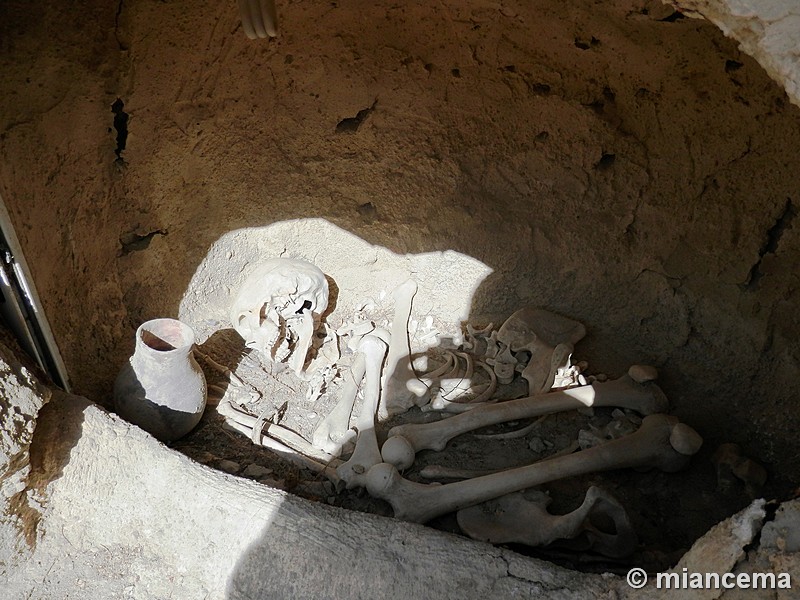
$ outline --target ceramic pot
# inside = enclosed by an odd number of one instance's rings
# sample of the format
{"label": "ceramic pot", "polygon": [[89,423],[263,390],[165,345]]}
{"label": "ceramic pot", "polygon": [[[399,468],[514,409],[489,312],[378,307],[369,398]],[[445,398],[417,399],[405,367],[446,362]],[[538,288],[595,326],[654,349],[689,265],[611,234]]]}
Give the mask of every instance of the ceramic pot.
{"label": "ceramic pot", "polygon": [[114,402],[116,412],[123,418],[145,430],[163,442],[173,441],[189,433],[198,423],[206,406],[207,390],[205,378],[192,353],[196,335],[190,327],[175,319],[162,318],[145,322],[137,329],[135,350],[128,363],[121,370],[114,384]]}

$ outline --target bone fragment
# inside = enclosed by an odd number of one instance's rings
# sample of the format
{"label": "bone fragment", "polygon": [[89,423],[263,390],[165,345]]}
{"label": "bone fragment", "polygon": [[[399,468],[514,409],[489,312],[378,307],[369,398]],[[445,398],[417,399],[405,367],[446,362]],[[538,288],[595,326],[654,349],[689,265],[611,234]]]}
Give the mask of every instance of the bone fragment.
{"label": "bone fragment", "polygon": [[452,437],[483,427],[509,421],[525,419],[584,407],[609,406],[628,408],[645,415],[666,411],[669,402],[655,383],[637,384],[627,375],[616,380],[541,394],[491,405],[480,406],[466,412],[438,422],[419,424],[406,424],[391,428],[389,437],[402,436],[414,452],[426,449],[441,451]]}
{"label": "bone fragment", "polygon": [[365,372],[365,359],[363,353],[357,353],[349,371],[344,375],[345,381],[341,389],[341,396],[335,407],[331,411],[320,423],[313,433],[312,438],[313,445],[335,456],[340,455],[344,439],[349,427],[349,421],[358,391]]}
{"label": "bone fragment", "polygon": [[375,430],[375,421],[380,401],[381,391],[381,370],[387,351],[387,344],[374,335],[367,335],[363,339],[359,349],[364,356],[365,362],[365,380],[364,399],[359,416],[356,423],[358,434],[355,448],[349,460],[338,467],[337,472],[341,480],[345,482],[347,489],[364,486],[367,473],[372,466],[382,461]]}
{"label": "bone fragment", "polygon": [[[298,434],[286,428],[276,424],[264,421],[248,413],[242,409],[234,405],[231,401],[223,399],[217,406],[217,412],[227,420],[246,427],[254,438],[255,443],[259,443],[258,438],[262,433],[263,428],[268,436],[319,462],[327,464],[334,460],[334,456],[315,447]],[[264,427],[258,427],[259,423]]]}
{"label": "bone fragment", "polygon": [[543,421],[547,419],[548,415],[543,415],[528,425],[519,429],[509,432],[494,434],[476,434],[475,437],[479,439],[505,440],[522,438],[528,435],[532,431],[540,425]]}
{"label": "bone fragment", "polygon": [[749,494],[755,497],[767,479],[767,472],[761,465],[742,454],[741,448],[737,444],[729,443],[724,443],[717,448],[711,459],[717,469],[718,487],[719,491],[727,491],[739,480],[744,483]]}
{"label": "bone fragment", "polygon": [[419,474],[421,478],[434,480],[443,479],[470,479],[501,472],[508,469],[470,469],[452,468],[433,464],[435,465],[427,465],[420,470]]}
{"label": "bone fragment", "polygon": [[438,379],[453,368],[455,356],[452,352],[446,351],[444,356],[445,360],[443,364],[429,372],[425,373],[420,379],[425,383],[427,387],[431,387]]}
{"label": "bone fragment", "polygon": [[644,383],[650,381],[656,380],[658,376],[658,372],[655,367],[647,365],[632,365],[628,371],[628,375],[635,381],[639,383]]}
{"label": "bone fragment", "polygon": [[[486,371],[490,378],[489,382],[472,390],[476,395],[472,398],[465,398],[462,400],[453,400],[452,394],[446,397],[442,394],[438,394],[430,403],[422,408],[423,411],[443,411],[453,413],[460,413],[482,405],[494,403],[495,401],[490,400],[497,388],[497,377],[494,370],[483,361],[480,360],[473,362]],[[466,390],[470,391],[468,383],[465,386]]]}
{"label": "bone fragment", "polygon": [[641,428],[635,433],[601,446],[566,456],[549,459],[527,466],[477,478],[443,485],[427,485],[404,480],[394,466],[384,462],[373,467],[367,475],[367,489],[372,496],[387,501],[392,507],[396,518],[423,523],[437,516],[474,505],[494,498],[559,479],[607,470],[638,467],[656,467],[668,472],[677,471],[686,465],[690,457],[677,451],[670,443],[670,436],[678,422],[677,418],[665,415],[650,415],[644,419]]}
{"label": "bone fragment", "polygon": [[[549,495],[538,491],[527,494],[516,492],[479,505],[459,510],[457,514],[457,521],[463,532],[474,539],[495,544],[518,543],[534,547],[545,546],[560,540],[571,540],[583,534],[588,538],[589,547],[597,553],[616,558],[627,556],[635,550],[637,538],[625,510],[613,496],[596,486],[590,486],[581,507],[565,515],[553,515],[546,510],[552,500]],[[591,521],[593,514],[601,515],[613,522],[615,533],[607,533],[594,526]]]}
{"label": "bone fragment", "polygon": [[403,413],[416,403],[416,400],[424,398],[428,391],[428,386],[418,378],[411,365],[408,331],[408,324],[411,312],[413,298],[417,291],[417,283],[409,279],[394,290],[395,311],[392,325],[391,338],[382,382],[383,402],[380,407],[379,418],[384,421],[388,416]]}
{"label": "bone fragment", "polygon": [[301,314],[299,318],[299,325],[298,329],[299,337],[288,363],[291,369],[298,375],[302,373],[313,337],[315,326],[313,314],[309,311],[305,310]]}
{"label": "bone fragment", "polygon": [[[302,454],[283,443],[261,434],[257,444],[269,449],[289,462],[301,468],[306,468],[316,473],[321,474],[328,478],[334,485],[339,486],[340,479],[335,468],[342,462],[337,459],[333,459],[329,464],[325,464]],[[226,417],[225,422],[225,426],[252,438],[253,433],[251,428]]]}
{"label": "bone fragment", "polygon": [[[586,330],[581,323],[561,316],[546,310],[533,307],[525,307],[512,314],[503,324],[498,331],[497,340],[508,347],[511,352],[516,353],[523,351],[530,352],[531,358],[521,374],[528,383],[528,393],[532,395],[548,391],[552,386],[558,368],[564,366],[564,362],[572,352],[574,345],[585,336]],[[498,373],[498,379],[504,384],[503,378]]]}
{"label": "bone fragment", "polygon": [[474,360],[470,354],[462,352],[455,352],[456,357],[463,359],[466,365],[466,370],[462,373],[458,372],[451,380],[444,380],[440,388],[439,397],[448,401],[454,401],[462,397],[469,392],[474,371]]}

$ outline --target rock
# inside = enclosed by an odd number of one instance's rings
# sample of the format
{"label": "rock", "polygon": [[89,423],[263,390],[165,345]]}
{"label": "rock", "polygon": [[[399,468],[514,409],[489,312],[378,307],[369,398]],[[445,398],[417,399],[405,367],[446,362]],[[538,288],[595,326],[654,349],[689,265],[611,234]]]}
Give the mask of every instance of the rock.
{"label": "rock", "polygon": [[530,440],[528,445],[531,451],[536,453],[540,453],[544,452],[547,448],[546,443],[540,437],[535,437]]}
{"label": "rock", "polygon": [[218,469],[231,474],[235,474],[239,472],[240,468],[240,464],[234,461],[226,460],[222,460],[217,465]]}
{"label": "rock", "polygon": [[243,470],[241,474],[242,476],[254,479],[260,479],[265,477],[273,473],[273,470],[257,464],[250,464]]}

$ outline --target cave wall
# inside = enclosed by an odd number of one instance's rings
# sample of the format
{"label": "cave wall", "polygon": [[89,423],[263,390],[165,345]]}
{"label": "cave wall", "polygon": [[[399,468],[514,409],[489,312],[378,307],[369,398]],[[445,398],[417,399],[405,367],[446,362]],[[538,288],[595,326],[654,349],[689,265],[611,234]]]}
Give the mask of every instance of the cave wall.
{"label": "cave wall", "polygon": [[[800,112],[762,68],[710,23],[687,18],[656,2],[452,2],[410,7],[387,2],[280,2],[281,35],[270,42],[245,39],[234,3],[138,0],[115,4],[89,0],[67,4],[9,1],[0,4],[0,194],[9,208],[76,391],[107,405],[112,378],[133,346],[133,331],[146,318],[176,315],[182,294],[212,243],[231,230],[298,218],[322,218],[400,254],[452,249],[477,258],[495,270],[473,298],[473,320],[497,322],[524,303],[537,304],[584,321],[590,333],[577,352],[597,370],[618,375],[633,361],[656,364],[677,413],[714,442],[734,440],[767,463],[779,483],[800,457],[797,358],[797,233],[793,225],[800,179]],[[128,127],[122,150],[111,107],[119,98],[117,127]]]}

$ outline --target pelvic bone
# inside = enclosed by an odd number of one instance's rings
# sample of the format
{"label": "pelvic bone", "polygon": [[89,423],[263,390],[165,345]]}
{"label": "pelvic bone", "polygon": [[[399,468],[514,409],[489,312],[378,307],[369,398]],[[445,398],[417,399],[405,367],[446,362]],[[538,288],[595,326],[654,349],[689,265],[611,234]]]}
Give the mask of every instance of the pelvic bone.
{"label": "pelvic bone", "polygon": [[[612,469],[639,467],[655,467],[668,472],[674,472],[685,466],[691,455],[698,451],[703,441],[694,430],[679,422],[677,418],[665,415],[650,415],[644,419],[641,428],[633,434],[598,447],[577,453],[541,461],[532,465],[472,479],[444,485],[425,485],[403,479],[393,465],[384,462],[371,468],[366,478],[366,488],[372,496],[387,501],[392,507],[396,518],[423,523],[437,516],[474,505],[500,496],[563,478]],[[677,440],[680,451],[672,445]]]}
{"label": "pelvic bone", "polygon": [[[590,486],[581,507],[565,515],[552,515],[546,510],[552,499],[549,495],[538,491],[512,493],[482,504],[459,510],[457,514],[457,521],[462,531],[474,539],[495,544],[518,543],[536,547],[545,546],[559,540],[573,540],[583,534],[587,539],[587,548],[609,557],[624,557],[635,550],[637,538],[625,510],[613,496],[596,486]],[[614,524],[613,533],[600,530],[592,522],[592,516],[603,516]]]}
{"label": "pelvic bone", "polygon": [[[580,323],[542,309],[531,307],[526,307],[512,314],[498,330],[497,341],[504,346],[512,353],[530,352],[530,360],[523,370],[522,375],[528,383],[528,393],[531,395],[548,391],[552,386],[557,369],[563,366],[564,361],[572,351],[574,345],[586,335],[585,327]],[[500,372],[497,378],[504,382]]]}
{"label": "pelvic bone", "polygon": [[[480,406],[442,421],[422,424],[407,424],[392,428],[387,443],[395,437],[404,438],[392,443],[396,447],[405,444],[415,453],[424,449],[442,451],[449,440],[458,435],[486,426],[585,407],[600,406],[612,406],[632,409],[644,415],[662,412],[667,409],[668,402],[658,386],[650,382],[639,384],[627,375],[616,380],[526,397],[491,405]],[[396,454],[407,455],[407,450]]]}

